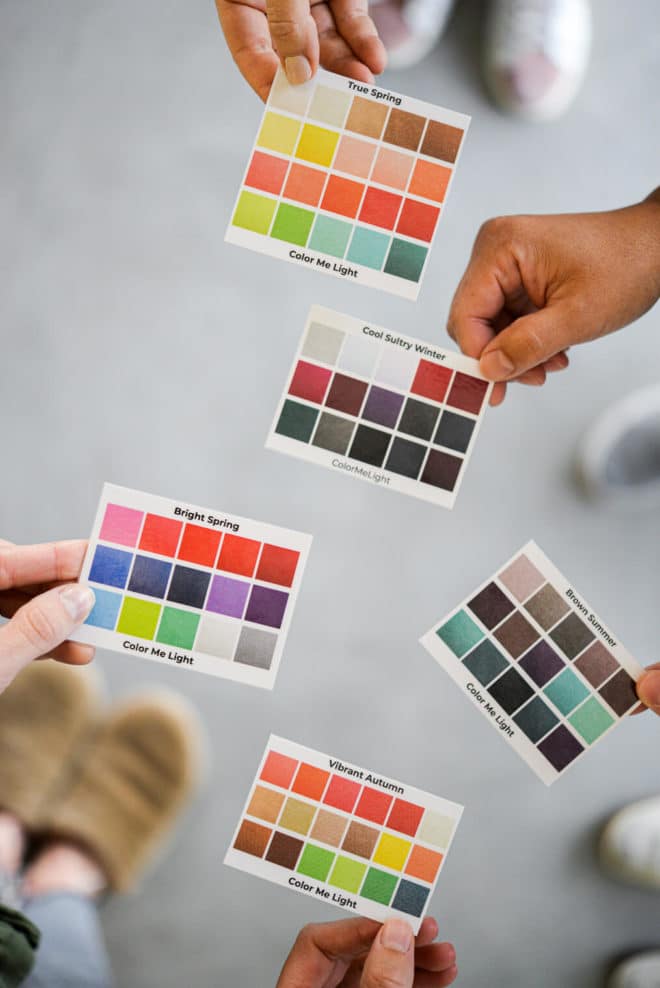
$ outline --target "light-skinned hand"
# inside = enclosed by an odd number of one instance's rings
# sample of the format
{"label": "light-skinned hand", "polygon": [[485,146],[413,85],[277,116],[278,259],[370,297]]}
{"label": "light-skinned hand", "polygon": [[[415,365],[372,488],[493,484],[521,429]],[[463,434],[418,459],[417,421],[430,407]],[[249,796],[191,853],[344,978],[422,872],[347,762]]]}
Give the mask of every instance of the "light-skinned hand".
{"label": "light-skinned hand", "polygon": [[73,582],[79,575],[87,546],[86,541],[68,541],[20,547],[0,539],[0,615],[11,619],[0,628],[0,694],[27,664],[38,658],[48,656],[70,664],[87,664],[95,653],[91,647],[66,641],[67,637],[86,619],[94,604],[94,592]]}
{"label": "light-skinned hand", "polygon": [[[448,332],[466,355],[479,359],[483,375],[496,382],[516,381],[542,386],[548,373],[568,367],[567,348],[604,336],[636,320],[660,298],[660,188],[639,204],[610,212],[541,216],[514,216],[489,220],[479,231],[468,267],[456,291],[448,321]],[[497,383],[490,402],[498,405],[505,397],[506,383]]]}
{"label": "light-skinned hand", "polygon": [[326,69],[364,82],[373,82],[374,75],[383,71],[386,63],[386,52],[368,12],[368,0],[216,0],[221,26],[234,61],[247,82],[263,100],[267,99],[277,68],[281,64],[291,85],[298,85],[310,80],[320,64]]}
{"label": "light-skinned hand", "polygon": [[425,918],[416,939],[409,924],[399,919],[388,920],[384,925],[365,919],[356,918],[305,927],[298,936],[281,973],[276,988],[444,988],[454,982],[457,972],[454,947],[448,943],[433,943],[438,933],[438,924],[433,918]]}

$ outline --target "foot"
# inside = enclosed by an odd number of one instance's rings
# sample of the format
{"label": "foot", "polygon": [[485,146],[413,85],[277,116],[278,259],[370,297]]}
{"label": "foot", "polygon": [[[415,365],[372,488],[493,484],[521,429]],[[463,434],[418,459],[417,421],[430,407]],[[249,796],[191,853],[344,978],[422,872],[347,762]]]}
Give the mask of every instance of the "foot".
{"label": "foot", "polygon": [[17,816],[8,812],[0,811],[0,872],[11,878],[17,875],[20,869],[24,854],[26,842],[26,835],[22,824]]}
{"label": "foot", "polygon": [[418,63],[434,48],[443,33],[453,5],[453,0],[377,0],[370,5],[369,11],[388,53],[388,68],[403,69]]}
{"label": "foot", "polygon": [[660,388],[655,387],[636,392],[611,406],[594,424],[586,434],[579,448],[577,466],[581,484],[589,496],[600,501],[636,506],[660,504]]}
{"label": "foot", "polygon": [[44,848],[30,865],[25,874],[22,884],[23,895],[27,898],[34,898],[45,895],[67,893],[93,898],[100,894],[107,886],[107,879],[101,866],[83,849],[73,844],[63,841],[55,841]]}
{"label": "foot", "polygon": [[635,954],[618,964],[612,972],[607,982],[607,988],[657,988],[660,984],[660,950],[642,952]]}
{"label": "foot", "polygon": [[634,803],[624,808],[613,816],[605,827],[600,840],[599,855],[602,866],[613,877],[625,883],[653,889],[660,890],[660,796]]}
{"label": "foot", "polygon": [[196,716],[178,697],[161,694],[131,701],[112,712],[82,754],[77,773],[68,789],[51,806],[42,821],[42,832],[50,837],[67,840],[87,849],[101,867],[111,889],[124,890],[132,886],[147,861],[172,827],[176,818],[191,794],[199,769],[199,742],[200,730]]}
{"label": "foot", "polygon": [[510,114],[530,120],[546,120],[559,117],[573,101],[579,90],[587,67],[591,42],[591,16],[588,0],[493,0],[487,24],[484,69],[486,81],[496,103]]}

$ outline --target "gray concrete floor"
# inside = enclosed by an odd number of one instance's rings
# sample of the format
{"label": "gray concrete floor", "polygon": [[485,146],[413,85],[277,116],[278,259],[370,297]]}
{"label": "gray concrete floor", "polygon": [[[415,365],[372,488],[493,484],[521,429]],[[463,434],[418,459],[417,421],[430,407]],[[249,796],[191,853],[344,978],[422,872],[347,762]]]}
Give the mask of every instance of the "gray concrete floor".
{"label": "gray concrete floor", "polygon": [[489,414],[457,506],[452,514],[263,450],[267,429],[309,306],[314,301],[441,343],[448,304],[480,222],[495,213],[609,208],[639,198],[657,183],[658,8],[656,0],[641,0],[623,10],[618,0],[597,0],[594,59],[580,102],[563,121],[544,128],[521,126],[490,108],[477,75],[480,7],[465,1],[437,52],[413,72],[387,75],[387,86],[473,114],[473,124],[420,301],[415,305],[223,245],[224,230],[262,110],[226,55],[211,0],[5,1],[0,4],[0,272],[2,475],[0,532],[19,542],[86,535],[103,479],[313,532],[315,542],[276,690],[272,694],[111,654],[97,657],[114,698],[151,683],[181,691],[196,704],[207,727],[214,762],[206,788],[186,816],[171,853],[135,897],[113,901],[103,916],[121,988],[270,986],[300,925],[344,914],[221,866],[221,860],[270,730],[466,804],[464,822],[433,904],[444,935],[456,942],[465,987],[597,988],[606,957],[633,944],[660,941],[660,899],[612,885],[596,870],[591,843],[599,822],[619,804],[658,789],[658,724],[648,715],[620,729],[552,790],[543,787],[417,644],[417,638],[528,538],[535,537],[642,662],[657,660],[658,518],[599,513],[578,498],[569,477],[573,446],[590,419],[612,400],[656,379],[660,354],[659,313],[647,315],[636,328],[573,354],[573,368],[541,392],[517,389],[502,409]]}

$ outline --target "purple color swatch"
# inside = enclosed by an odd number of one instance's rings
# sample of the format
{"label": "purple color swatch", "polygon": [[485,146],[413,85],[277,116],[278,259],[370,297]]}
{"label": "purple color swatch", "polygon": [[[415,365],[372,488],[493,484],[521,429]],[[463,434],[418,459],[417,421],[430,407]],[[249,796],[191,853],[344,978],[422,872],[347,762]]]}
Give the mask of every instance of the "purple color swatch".
{"label": "purple color swatch", "polygon": [[206,605],[206,609],[216,613],[238,618],[242,618],[250,584],[223,576],[216,575],[213,579]]}
{"label": "purple color swatch", "polygon": [[403,401],[403,396],[376,386],[372,386],[369,393],[362,415],[363,418],[378,424],[391,428],[395,426]]}
{"label": "purple color swatch", "polygon": [[537,685],[542,687],[557,675],[564,666],[564,662],[545,641],[541,640],[520,660],[520,664]]}
{"label": "purple color swatch", "polygon": [[282,591],[266,587],[255,585],[252,590],[245,620],[275,628],[281,627],[288,599],[288,594]]}

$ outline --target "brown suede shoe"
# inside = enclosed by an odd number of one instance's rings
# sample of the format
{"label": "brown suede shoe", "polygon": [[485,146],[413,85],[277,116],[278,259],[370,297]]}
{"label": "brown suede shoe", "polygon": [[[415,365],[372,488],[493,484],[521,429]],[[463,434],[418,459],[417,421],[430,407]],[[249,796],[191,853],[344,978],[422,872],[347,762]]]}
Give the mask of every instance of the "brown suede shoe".
{"label": "brown suede shoe", "polygon": [[49,801],[69,770],[72,753],[81,743],[91,727],[98,710],[98,694],[97,677],[86,670],[76,669],[51,660],[42,660],[27,667],[0,697],[0,808],[15,814],[29,830],[35,826],[41,806]]}
{"label": "brown suede shoe", "polygon": [[78,770],[71,783],[44,813],[39,822],[39,834],[75,841],[88,850],[104,868],[110,889],[121,891],[131,887],[142,869],[172,827],[178,814],[190,796],[198,778],[201,758],[201,733],[197,717],[178,697],[159,693],[133,700],[117,708],[101,724],[96,736],[81,752]]}

